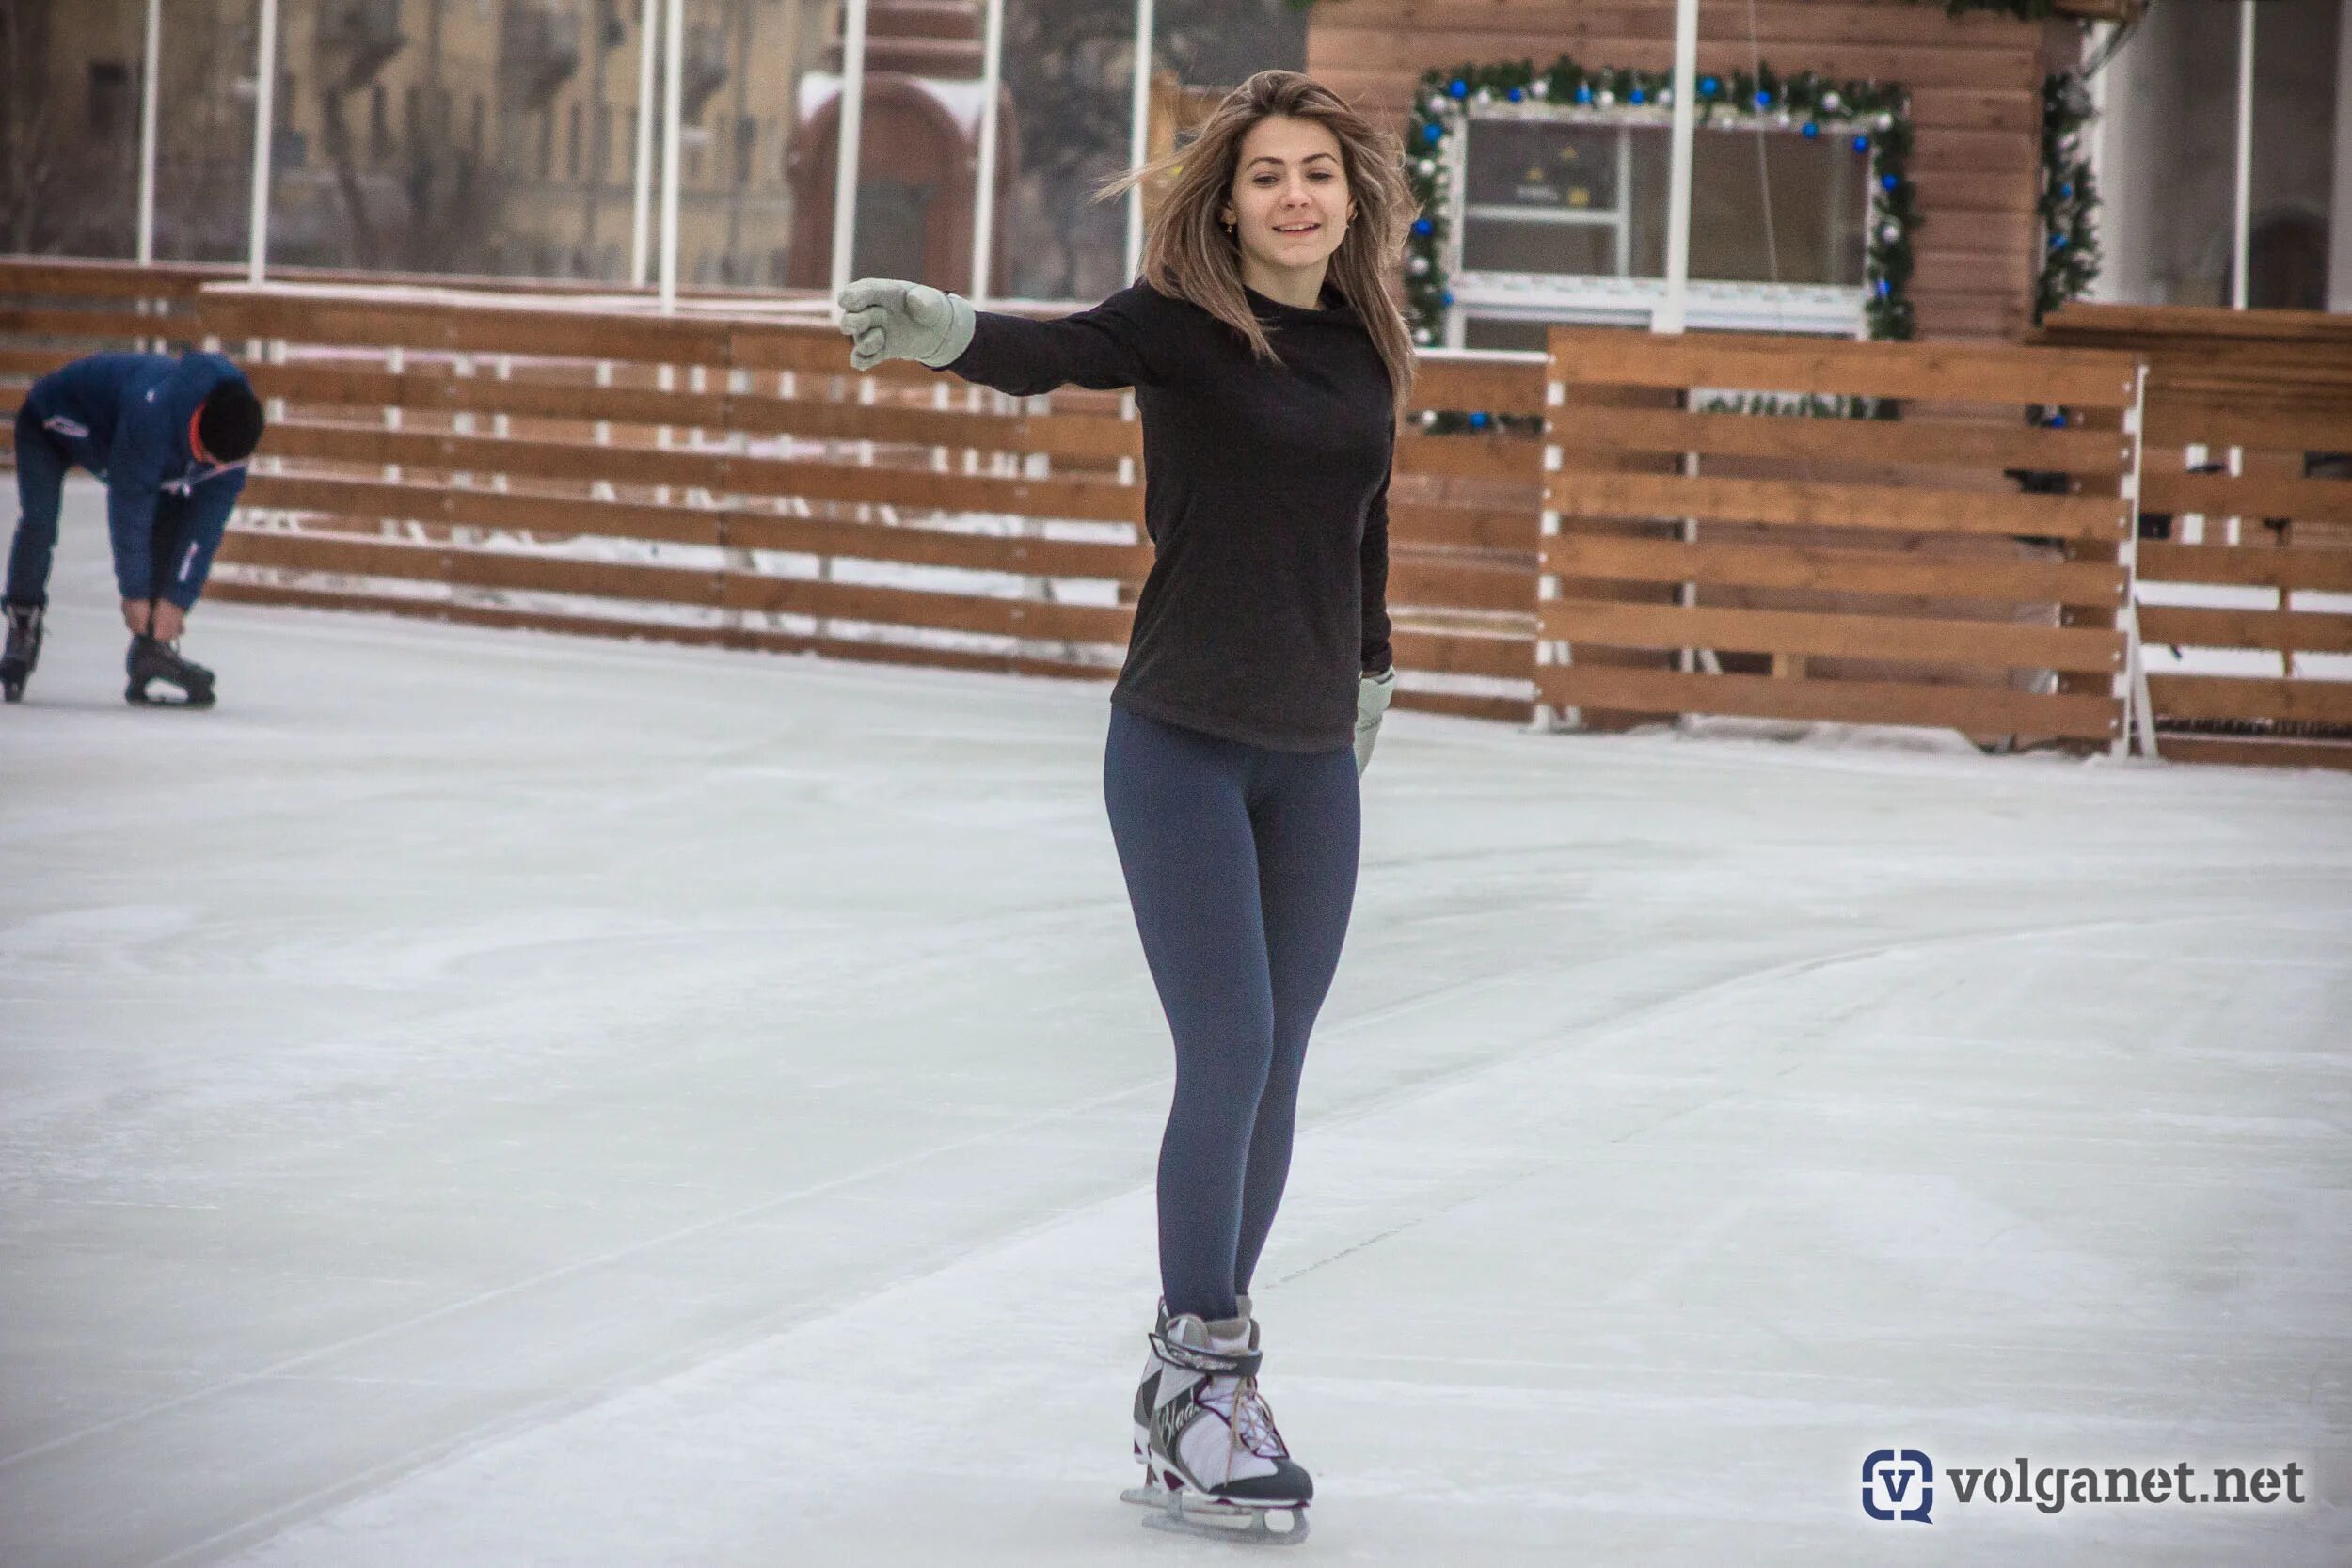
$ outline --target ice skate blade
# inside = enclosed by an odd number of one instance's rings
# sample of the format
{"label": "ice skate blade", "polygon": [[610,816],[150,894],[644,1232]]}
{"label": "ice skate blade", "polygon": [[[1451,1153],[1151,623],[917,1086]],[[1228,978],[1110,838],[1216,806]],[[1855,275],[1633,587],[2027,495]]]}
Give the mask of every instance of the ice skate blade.
{"label": "ice skate blade", "polygon": [[[1293,1545],[1306,1541],[1310,1528],[1306,1504],[1256,1507],[1218,1502],[1186,1502],[1184,1495],[1156,1485],[1125,1489],[1121,1500],[1143,1504],[1153,1510],[1141,1521],[1148,1528],[1254,1546]],[[1275,1528],[1269,1515],[1283,1514],[1290,1520],[1284,1528]]]}
{"label": "ice skate blade", "polygon": [[153,696],[134,688],[125,690],[125,700],[130,705],[151,708],[175,709],[209,709],[215,705],[215,698],[209,692],[174,698]]}

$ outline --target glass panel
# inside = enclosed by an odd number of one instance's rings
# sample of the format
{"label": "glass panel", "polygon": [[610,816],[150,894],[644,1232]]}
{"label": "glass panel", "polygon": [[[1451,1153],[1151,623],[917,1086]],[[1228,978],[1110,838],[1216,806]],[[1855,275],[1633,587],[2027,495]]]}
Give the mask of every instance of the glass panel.
{"label": "glass panel", "polygon": [[2336,118],[2345,107],[2336,102],[2340,10],[2334,0],[2268,0],[2258,8],[2252,136],[2249,293],[2249,307],[2324,310],[2328,308]]}
{"label": "glass panel", "polygon": [[[825,0],[687,0],[681,115],[680,283],[685,287],[823,288],[829,277],[840,87],[839,7]],[[865,135],[869,146],[876,132],[873,103],[868,98]]]}
{"label": "glass panel", "polygon": [[1865,281],[1870,160],[1843,137],[1826,135],[1811,139],[1783,132],[1747,130],[1699,133],[1694,144],[1691,275],[1693,278],[1719,281],[1859,286]]}
{"label": "glass panel", "polygon": [[1618,253],[1617,232],[1612,228],[1471,219],[1464,229],[1464,267],[1472,270],[1615,277],[1627,275]]}
{"label": "glass panel", "polygon": [[120,259],[135,255],[144,0],[87,0],[75,6],[0,5],[0,250]]}
{"label": "glass panel", "polygon": [[158,260],[243,262],[248,249],[260,0],[169,0],[161,18],[154,254]]}
{"label": "glass panel", "polygon": [[[1234,87],[1259,70],[1305,70],[1308,8],[1290,0],[1160,0],[1155,4],[1148,157],[1160,157],[1189,137]],[[1144,196],[1147,225],[1157,213],[1159,188],[1147,188]]]}
{"label": "glass panel", "polygon": [[2106,125],[2096,131],[2103,144],[2101,240],[2104,271],[2096,293],[2103,298],[2150,304],[2227,305],[2233,244],[2238,6],[2153,6],[2108,67],[2105,86]]}
{"label": "glass panel", "polygon": [[1130,166],[1135,8],[1076,0],[1005,0],[1002,71],[1007,99],[998,155],[1007,197],[1000,198],[994,222],[1000,241],[995,293],[1013,298],[1094,302],[1126,283],[1124,199],[1091,200],[1096,184]]}
{"label": "glass panel", "polygon": [[1502,208],[1538,212],[1615,213],[1620,206],[1620,155],[1626,130],[1594,125],[1482,121],[1475,125],[1467,147],[1467,200],[1472,208]]}
{"label": "glass panel", "polygon": [[[910,278],[962,293],[971,288],[983,60],[984,8],[980,0],[950,0],[920,6],[874,6],[869,11],[853,274]],[[1009,70],[1013,63],[1009,38],[1005,55]]]}
{"label": "glass panel", "polygon": [[[1475,120],[1467,146],[1463,264],[1468,270],[1647,277],[1663,277],[1672,133],[1659,124],[1606,125]],[[1694,146],[1691,277],[1695,280],[1861,285],[1867,250],[1868,160],[1841,138],[1808,139],[1794,132],[1700,130]]]}
{"label": "glass panel", "polygon": [[1540,351],[1546,350],[1549,328],[1546,323],[1474,317],[1465,321],[1465,347],[1475,350]]}
{"label": "glass panel", "polygon": [[268,251],[270,263],[432,274],[622,279],[628,264],[638,35],[636,8],[626,0],[281,0]]}

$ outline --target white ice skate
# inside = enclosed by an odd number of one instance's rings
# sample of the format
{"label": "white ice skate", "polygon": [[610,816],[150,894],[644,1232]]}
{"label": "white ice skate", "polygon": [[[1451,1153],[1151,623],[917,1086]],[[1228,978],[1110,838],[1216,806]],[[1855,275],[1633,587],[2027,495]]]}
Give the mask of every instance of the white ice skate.
{"label": "white ice skate", "polygon": [[[1137,1398],[1137,1444],[1146,1473],[1144,1484],[1122,1493],[1122,1499],[1153,1508],[1146,1525],[1166,1530],[1260,1544],[1295,1544],[1306,1539],[1312,1481],[1291,1458],[1257,1386],[1258,1335],[1245,1302],[1243,1316],[1212,1323],[1191,1315],[1162,1319],[1151,1338],[1152,1354]],[[1283,1516],[1287,1528],[1275,1528],[1276,1515]]]}

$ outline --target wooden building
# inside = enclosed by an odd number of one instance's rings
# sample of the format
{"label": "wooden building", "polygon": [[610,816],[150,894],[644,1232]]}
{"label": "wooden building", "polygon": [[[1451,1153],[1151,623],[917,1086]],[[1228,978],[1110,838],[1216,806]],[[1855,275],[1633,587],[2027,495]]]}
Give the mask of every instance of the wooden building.
{"label": "wooden building", "polygon": [[[2080,62],[2083,20],[2117,19],[2132,8],[2122,0],[2076,0],[2049,21],[2029,22],[1989,11],[1952,16],[1935,0],[1702,0],[1698,69],[1728,77],[1760,62],[1784,78],[1810,70],[1831,78],[1899,83],[1909,92],[1915,143],[1908,163],[1920,211],[1910,292],[1920,337],[2014,341],[2029,329],[2042,243],[2036,210],[2041,182],[2042,90],[2046,74]],[[1675,0],[1327,0],[1311,13],[1307,70],[1387,122],[1404,124],[1424,71],[1528,59],[1540,70],[1565,52],[1587,68],[1672,69]]]}

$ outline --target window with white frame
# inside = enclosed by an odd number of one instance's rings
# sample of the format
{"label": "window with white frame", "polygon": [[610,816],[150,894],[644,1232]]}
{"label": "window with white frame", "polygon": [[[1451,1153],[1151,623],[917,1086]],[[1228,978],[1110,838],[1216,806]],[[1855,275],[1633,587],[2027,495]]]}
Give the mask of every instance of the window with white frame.
{"label": "window with white frame", "polygon": [[[1543,323],[1574,322],[1646,325],[1664,297],[1671,117],[1659,109],[1500,104],[1470,111],[1461,134],[1447,138],[1453,167],[1448,275],[1454,296],[1445,341],[1454,347],[1540,347]],[[1694,144],[1688,325],[1863,335],[1871,202],[1871,163],[1844,135],[1751,123],[1699,127]]]}

